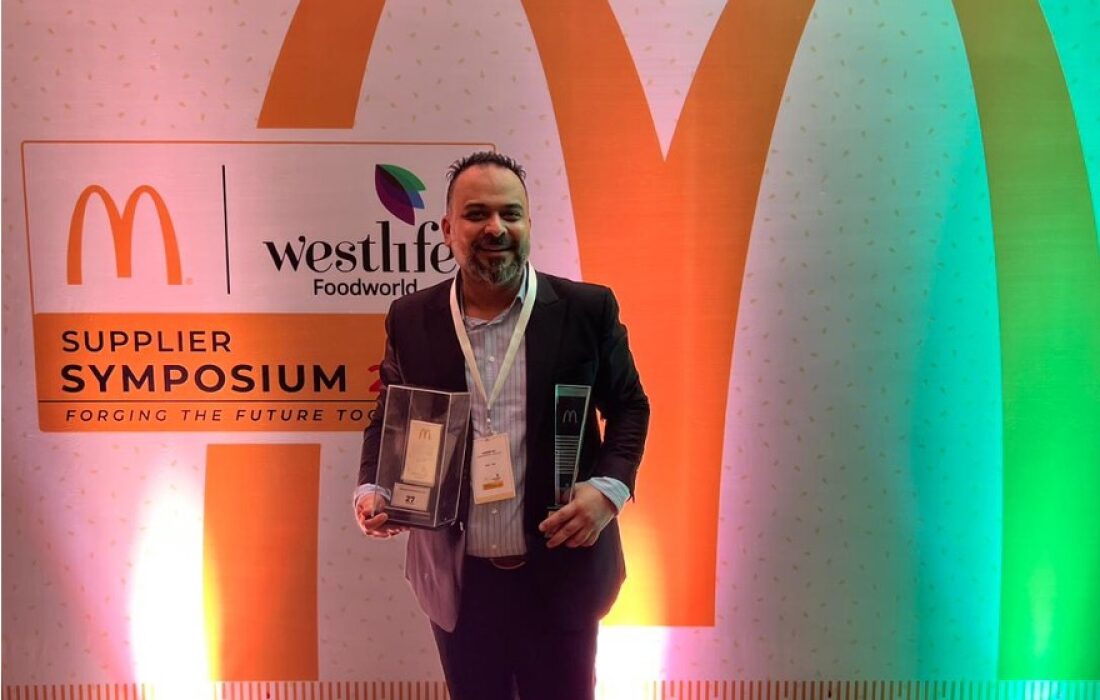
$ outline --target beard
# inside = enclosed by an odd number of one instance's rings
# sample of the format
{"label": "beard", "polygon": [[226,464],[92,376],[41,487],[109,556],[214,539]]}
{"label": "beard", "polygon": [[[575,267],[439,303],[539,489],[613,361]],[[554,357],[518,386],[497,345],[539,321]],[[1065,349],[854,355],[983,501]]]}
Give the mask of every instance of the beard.
{"label": "beard", "polygon": [[[495,286],[508,286],[521,277],[526,266],[529,253],[529,246],[514,242],[510,248],[502,249],[498,247],[504,237],[496,239],[484,239],[476,243],[464,268],[475,277]],[[509,251],[511,255],[498,256],[498,255],[482,256],[483,252],[499,253],[503,250]]]}

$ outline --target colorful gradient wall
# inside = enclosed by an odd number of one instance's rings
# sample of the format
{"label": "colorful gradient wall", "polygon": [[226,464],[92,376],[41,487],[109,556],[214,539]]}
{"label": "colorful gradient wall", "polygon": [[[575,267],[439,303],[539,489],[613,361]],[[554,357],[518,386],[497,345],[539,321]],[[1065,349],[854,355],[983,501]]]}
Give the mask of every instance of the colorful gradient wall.
{"label": "colorful gradient wall", "polygon": [[[347,410],[370,403],[387,298],[309,294],[306,278],[273,268],[263,241],[356,237],[382,223],[414,252],[416,227],[404,228],[374,193],[374,165],[395,164],[420,176],[426,208],[413,214],[430,250],[442,204],[442,165],[464,151],[491,146],[517,156],[530,171],[536,267],[615,288],[656,413],[636,499],[622,516],[630,578],[601,633],[599,673],[603,697],[944,697],[1095,698],[1100,677],[1100,133],[1100,5],[1094,2],[936,2],[523,0],[429,3],[294,0],[151,5],[3,2],[3,172],[3,678],[5,697],[119,696],[274,693],[281,697],[438,697],[442,682],[430,635],[401,577],[402,544],[363,542],[349,514],[362,420],[96,426],[65,422],[56,369],[70,357],[55,341],[64,327],[230,329],[236,354],[347,364]],[[140,184],[154,187],[164,206],[133,205],[133,277],[116,275],[112,215],[89,196],[79,284],[64,275],[76,194],[97,182],[122,206]],[[184,273],[165,277],[164,212],[170,212]],[[425,286],[443,275],[431,268],[402,277]],[[292,397],[274,396],[263,407],[297,406]]]}

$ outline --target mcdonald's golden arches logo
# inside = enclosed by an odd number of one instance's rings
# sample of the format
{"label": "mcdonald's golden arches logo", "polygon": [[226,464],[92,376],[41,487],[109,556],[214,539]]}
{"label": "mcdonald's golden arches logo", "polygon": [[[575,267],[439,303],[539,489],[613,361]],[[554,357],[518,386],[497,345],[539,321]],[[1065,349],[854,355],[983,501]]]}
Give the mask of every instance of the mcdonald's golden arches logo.
{"label": "mcdonald's golden arches logo", "polygon": [[163,198],[152,186],[145,184],[139,186],[130,193],[121,212],[109,192],[99,185],[92,184],[82,191],[75,204],[70,225],[67,256],[67,283],[71,285],[82,285],[83,233],[88,203],[93,195],[97,195],[107,214],[115,253],[116,273],[119,278],[128,278],[132,277],[134,223],[138,204],[144,195],[148,196],[158,216],[165,255],[167,284],[179,286],[182,282],[182,274],[179,247],[171,217]]}

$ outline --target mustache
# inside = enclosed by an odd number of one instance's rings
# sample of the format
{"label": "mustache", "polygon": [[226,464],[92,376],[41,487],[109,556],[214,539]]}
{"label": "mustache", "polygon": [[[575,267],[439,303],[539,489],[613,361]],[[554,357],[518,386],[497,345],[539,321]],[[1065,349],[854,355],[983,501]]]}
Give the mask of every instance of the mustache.
{"label": "mustache", "polygon": [[491,235],[485,235],[475,241],[472,246],[475,251],[488,249],[496,251],[510,249],[514,249],[518,243],[506,232],[497,236]]}

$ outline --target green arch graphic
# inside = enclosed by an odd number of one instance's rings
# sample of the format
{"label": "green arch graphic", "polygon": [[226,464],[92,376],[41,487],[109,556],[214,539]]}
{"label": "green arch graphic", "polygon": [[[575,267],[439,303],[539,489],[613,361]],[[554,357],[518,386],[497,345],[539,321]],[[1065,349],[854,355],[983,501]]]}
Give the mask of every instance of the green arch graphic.
{"label": "green arch graphic", "polygon": [[985,149],[993,223],[1001,329],[1004,420],[1004,524],[998,673],[1003,678],[1100,679],[1100,264],[1093,209],[1077,125],[1054,45],[1038,2],[1031,0],[954,0],[973,77]]}

